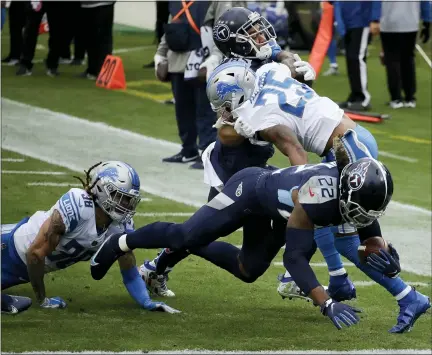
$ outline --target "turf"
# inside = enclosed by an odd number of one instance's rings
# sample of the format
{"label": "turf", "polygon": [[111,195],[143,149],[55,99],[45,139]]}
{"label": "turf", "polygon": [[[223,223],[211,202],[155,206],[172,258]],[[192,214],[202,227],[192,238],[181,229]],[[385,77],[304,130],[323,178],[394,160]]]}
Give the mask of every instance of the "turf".
{"label": "turf", "polygon": [[[176,268],[169,284],[178,296],[167,303],[183,311],[180,315],[155,314],[139,309],[124,289],[117,266],[112,269],[104,280],[97,282],[90,279],[88,263],[80,263],[68,269],[47,275],[46,283],[49,296],[63,296],[69,302],[66,310],[41,310],[36,306],[16,317],[2,317],[2,351],[65,350],[69,351],[98,350],[114,351],[195,349],[228,350],[352,349],[397,348],[431,349],[431,325],[430,314],[420,319],[411,333],[400,336],[391,335],[386,332],[396,321],[397,309],[395,301],[378,286],[359,287],[357,305],[364,310],[361,323],[353,329],[338,331],[310,304],[300,301],[282,301],[276,292],[277,274],[283,272],[283,267],[273,266],[255,284],[244,284],[216,267],[196,257],[191,257]],[[61,65],[58,79],[45,76],[43,64],[36,64],[31,77],[15,77],[13,67],[2,67],[2,96],[19,101],[123,128],[143,134],[176,142],[178,138],[173,107],[156,102],[170,97],[170,85],[157,83],[152,69],[142,69],[142,65],[151,61],[154,53],[152,34],[120,31],[115,34],[115,48],[150,47],[121,54],[129,86],[126,91],[112,91],[96,88],[94,83],[75,76],[85,69]],[[395,200],[431,209],[431,72],[421,57],[417,57],[418,106],[415,110],[403,109],[392,112],[385,104],[388,99],[384,69],[378,62],[378,43],[374,41],[369,59],[369,87],[374,111],[391,114],[392,119],[380,125],[365,124],[376,136],[381,150],[394,154],[417,159],[416,164],[385,157],[381,158],[392,171],[396,184]],[[69,174],[60,176],[18,175],[2,174],[1,190],[2,200],[1,223],[13,223],[37,210],[47,210],[67,188],[27,186],[28,182],[76,182],[71,171],[23,156],[25,163],[2,162],[2,170],[35,170],[64,171]],[[338,57],[342,70],[339,77],[320,78],[314,87],[319,93],[338,101],[346,99],[348,85],[342,57]],[[139,212],[194,212],[193,208],[148,194],[151,201],[140,203]],[[427,283],[427,287],[417,287],[422,292],[431,295],[430,278],[403,272],[405,280]],[[159,219],[180,222],[186,218],[180,217],[137,217],[135,223],[139,226]],[[12,293],[33,297],[30,284],[11,288]],[[349,268],[352,280],[360,281],[368,279],[354,268]],[[137,251],[137,260],[154,257],[154,251]],[[325,268],[315,268],[322,283],[328,282]],[[241,234],[237,232],[227,238],[230,243],[241,244]],[[271,163],[283,166],[287,159],[277,154]],[[2,52],[8,51],[7,30],[2,35]],[[22,156],[2,149],[2,158]],[[37,50],[36,59],[45,58],[46,50]],[[41,36],[39,43],[46,47],[47,37]],[[318,254],[313,261],[319,262],[323,259]],[[275,261],[282,261],[280,254]]]}

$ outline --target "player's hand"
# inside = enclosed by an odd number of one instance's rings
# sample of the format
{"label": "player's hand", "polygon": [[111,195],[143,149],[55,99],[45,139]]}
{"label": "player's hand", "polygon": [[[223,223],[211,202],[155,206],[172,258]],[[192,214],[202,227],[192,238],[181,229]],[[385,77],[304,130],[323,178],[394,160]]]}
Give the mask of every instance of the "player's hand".
{"label": "player's hand", "polygon": [[358,323],[360,319],[356,313],[361,313],[361,310],[342,303],[337,302],[329,298],[321,307],[321,313],[326,316],[329,317],[338,330],[342,329],[342,325],[349,327]]}
{"label": "player's hand", "polygon": [[42,303],[41,302],[40,307],[45,308],[55,308],[62,309],[66,308],[67,304],[66,303],[63,299],[59,297],[55,297],[49,298],[46,297]]}
{"label": "player's hand", "polygon": [[273,61],[277,61],[277,55],[282,51],[281,47],[280,47],[275,39],[271,39],[268,43],[271,49],[271,57],[270,57]]}
{"label": "player's hand", "polygon": [[155,302],[151,301],[147,303],[146,303],[144,307],[146,309],[150,311],[154,311],[170,313],[171,314],[180,313],[182,312],[169,306],[162,302]]}
{"label": "player's hand", "polygon": [[246,122],[241,118],[239,118],[235,121],[234,126],[234,128],[237,133],[242,136],[246,138],[252,138],[255,134],[255,132],[253,128]]}
{"label": "player's hand", "polygon": [[423,27],[420,33],[420,39],[422,40],[422,44],[423,43],[429,42],[428,41],[430,37],[430,23],[426,22],[423,22]]}
{"label": "player's hand", "polygon": [[313,68],[308,62],[304,61],[303,62],[298,54],[294,54],[294,58],[297,62],[294,62],[295,70],[297,73],[300,73],[304,75],[304,80],[306,81],[315,80],[316,76],[315,70]]}
{"label": "player's hand", "polygon": [[380,255],[373,253],[368,255],[367,260],[367,264],[379,272],[380,272],[388,277],[393,278],[397,277],[401,270],[399,256],[395,248],[390,243],[388,246],[390,252],[380,249]]}

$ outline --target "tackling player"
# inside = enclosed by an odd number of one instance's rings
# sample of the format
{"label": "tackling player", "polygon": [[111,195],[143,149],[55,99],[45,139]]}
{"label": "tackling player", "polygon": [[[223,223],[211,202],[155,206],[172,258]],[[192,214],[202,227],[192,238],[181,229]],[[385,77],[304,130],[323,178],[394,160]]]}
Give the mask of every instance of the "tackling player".
{"label": "tackling player", "polygon": [[[288,157],[292,165],[300,164],[305,156],[305,150],[321,156],[326,162],[335,160],[332,141],[339,136],[351,163],[364,157],[378,158],[378,148],[374,137],[365,129],[348,118],[335,102],[326,97],[322,97],[310,88],[291,77],[291,72],[283,65],[272,63],[264,65],[256,72],[256,79],[253,83],[249,78],[255,73],[243,62],[222,65],[214,72],[209,80],[207,88],[211,104],[230,112],[224,115],[226,123],[233,125],[232,129],[244,137],[253,138],[257,136],[276,145],[280,151]],[[329,241],[336,246],[338,251],[352,262],[372,279],[387,289],[397,299],[400,309],[398,324],[389,332],[404,332],[410,330],[410,325],[415,319],[416,308],[421,309],[430,303],[417,297],[416,291],[397,277],[400,270],[397,253],[392,246],[389,253],[382,251],[382,257],[370,256],[367,265],[361,264],[357,252],[360,241],[355,227],[347,222],[333,230],[339,236],[334,240],[332,229],[328,228],[318,228],[315,234],[323,237],[329,237]],[[383,273],[393,276],[391,278],[382,278]],[[242,104],[238,104],[238,96],[243,98]],[[223,93],[219,88],[223,88]]]}
{"label": "tackling player", "polygon": [[[133,231],[133,216],[140,199],[140,180],[136,171],[128,164],[118,161],[109,161],[92,166],[86,173],[86,182],[80,179],[84,188],[72,188],[60,198],[49,211],[39,211],[15,224],[1,225],[1,234],[1,276],[2,290],[23,283],[31,283],[39,306],[43,308],[65,308],[68,304],[60,297],[48,297],[46,291],[43,277],[46,273],[69,267],[77,262],[89,260],[106,238],[115,233]],[[118,260],[124,284],[130,294],[139,305],[145,309],[172,313],[179,312],[161,302],[153,302],[148,295],[146,287],[138,272],[133,253],[126,253]],[[31,298],[2,294],[2,313],[16,314],[30,308]]]}

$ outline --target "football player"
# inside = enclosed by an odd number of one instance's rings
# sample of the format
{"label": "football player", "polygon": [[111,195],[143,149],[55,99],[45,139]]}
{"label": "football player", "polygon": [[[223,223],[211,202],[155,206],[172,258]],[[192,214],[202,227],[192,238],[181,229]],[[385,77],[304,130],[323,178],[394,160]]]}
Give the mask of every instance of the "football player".
{"label": "football player", "polygon": [[[339,137],[348,154],[348,161],[352,162],[365,157],[378,158],[378,148],[375,140],[371,133],[347,117],[337,104],[328,98],[319,96],[314,90],[292,78],[290,70],[284,65],[272,63],[262,66],[256,73],[243,63],[228,63],[218,68],[210,77],[207,88],[211,103],[215,106],[226,109],[230,113],[225,113],[225,123],[233,125],[232,129],[244,137],[253,139],[257,136],[276,145],[280,151],[288,157],[292,165],[301,164],[305,158],[305,150],[323,157],[325,162],[334,161],[333,139]],[[398,324],[389,331],[394,332],[403,332],[410,329],[410,325],[414,320],[416,311],[411,313],[410,309],[425,307],[430,304],[397,276],[400,271],[399,258],[395,249],[390,245],[390,252],[382,251],[382,257],[375,255],[369,255],[367,265],[360,264],[357,252],[360,242],[355,226],[346,223],[334,229],[328,228],[318,228],[314,239],[328,242],[328,249],[336,247],[339,252],[351,261],[371,278],[384,287],[397,299],[400,309]],[[382,278],[383,272],[394,278]],[[239,96],[243,97],[242,104],[237,103]],[[256,80],[252,82],[249,78],[256,74]],[[334,240],[333,231],[338,236]]]}
{"label": "football player", "polygon": [[[80,180],[83,184],[83,188],[72,188],[66,193],[47,211],[37,211],[30,218],[26,217],[16,224],[1,225],[1,244],[2,248],[1,273],[2,290],[23,283],[31,283],[39,306],[43,308],[65,308],[68,304],[60,297],[49,297],[45,289],[44,274],[71,266],[77,262],[89,260],[107,238],[114,233],[133,231],[133,216],[140,199],[140,180],[136,171],[128,164],[118,161],[109,161],[93,165],[86,173],[86,181]],[[178,311],[160,302],[154,302],[150,299],[145,284],[139,274],[133,253],[126,253],[118,260],[124,284],[130,294],[141,307],[148,310],[174,313]],[[16,314],[30,308],[31,298],[2,294],[2,313]]]}
{"label": "football player", "polygon": [[[272,171],[262,168],[247,168],[235,174],[225,185],[221,192],[200,209],[188,220],[181,224],[158,222],[147,225],[133,232],[116,234],[106,241],[93,257],[91,267],[92,276],[96,279],[101,279],[118,257],[136,248],[158,248],[167,247],[177,250],[187,249],[226,270],[243,281],[252,282],[257,271],[270,265],[269,255],[285,243],[284,264],[301,290],[319,306],[323,314],[329,317],[338,329],[356,324],[359,320],[356,309],[332,299],[318,282],[309,264],[310,253],[314,240],[314,227],[319,226],[339,225],[346,222],[356,226],[362,240],[382,235],[377,219],[384,214],[393,193],[393,182],[390,173],[383,164],[371,158],[363,158],[355,162],[346,164],[347,157],[337,159],[339,166],[336,162],[296,166]],[[262,236],[261,240],[248,241],[244,239],[244,245],[249,244],[248,253],[239,258],[236,248],[227,243],[214,248],[216,238],[231,234],[243,223],[243,219],[252,216],[257,217],[266,216],[276,221],[288,218],[287,227],[273,232],[275,250],[264,249],[266,236]],[[423,305],[414,309],[414,317],[409,324],[410,328],[417,319],[430,305],[429,299],[415,291],[416,305]],[[345,152],[341,144],[337,143],[341,152]],[[391,270],[385,274],[393,276]],[[251,248],[252,244],[256,244],[256,249]]]}
{"label": "football player", "polygon": [[[275,31],[265,18],[244,8],[235,7],[228,10],[220,16],[214,26],[213,35],[215,43],[219,49],[228,58],[222,63],[230,63],[238,60],[245,61],[250,64],[251,69],[255,70],[264,64],[277,60],[296,69],[292,72],[302,79],[311,80],[315,78],[315,73],[312,67],[298,57],[293,65],[290,53],[282,51],[275,41]],[[267,166],[267,162],[274,152],[274,147],[264,141],[245,139],[223,125],[221,117],[217,122],[218,136],[216,142],[210,145],[203,154],[205,182],[211,186],[209,200],[216,195],[233,174],[245,168],[255,166],[272,168]],[[166,297],[173,297],[174,293],[167,287],[168,274],[177,263],[188,255],[188,251],[176,251],[164,250],[152,261],[145,261],[140,268],[140,272],[154,294]],[[335,299],[342,300],[355,298],[355,288],[348,278],[339,255],[333,248],[332,263],[329,270],[331,275],[329,292]],[[302,297],[298,288],[288,275],[281,276],[281,285],[278,289],[283,297]],[[266,233],[260,227],[266,228],[267,223],[254,219],[249,219],[243,226],[244,233],[255,233],[258,238]],[[220,64],[220,58],[209,58],[203,65],[204,67],[213,60]],[[210,70],[214,70],[214,65],[209,65],[207,69],[207,78]],[[329,254],[327,244],[322,251],[324,255]]]}

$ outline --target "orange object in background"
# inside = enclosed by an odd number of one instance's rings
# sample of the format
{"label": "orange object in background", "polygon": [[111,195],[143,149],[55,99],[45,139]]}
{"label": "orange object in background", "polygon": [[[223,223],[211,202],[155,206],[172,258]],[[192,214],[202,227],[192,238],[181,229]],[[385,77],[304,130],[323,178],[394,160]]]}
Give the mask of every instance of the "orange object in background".
{"label": "orange object in background", "polygon": [[323,9],[319,26],[317,34],[308,60],[314,69],[318,78],[318,76],[324,61],[333,36],[333,21],[334,23],[333,6],[328,2],[326,1],[321,4]]}
{"label": "orange object in background", "polygon": [[98,77],[96,81],[96,86],[101,87],[108,89],[126,89],[126,83],[124,69],[123,64],[121,58],[117,56],[107,55],[104,62]]}

